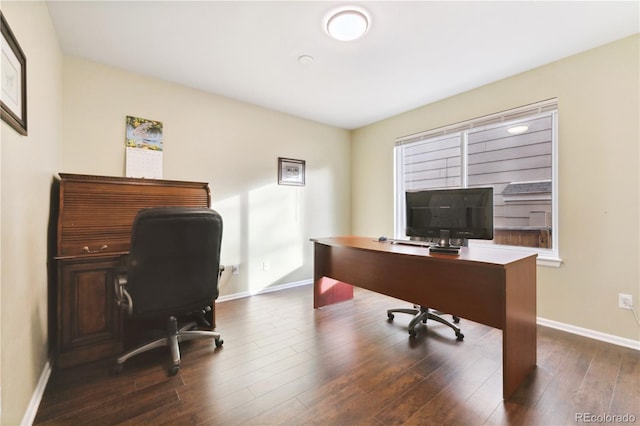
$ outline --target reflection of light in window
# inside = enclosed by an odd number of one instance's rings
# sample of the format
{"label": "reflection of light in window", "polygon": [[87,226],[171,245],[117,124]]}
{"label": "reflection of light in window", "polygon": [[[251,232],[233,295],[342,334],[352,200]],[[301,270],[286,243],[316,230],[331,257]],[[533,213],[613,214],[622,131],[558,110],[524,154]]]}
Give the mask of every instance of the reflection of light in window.
{"label": "reflection of light in window", "polygon": [[517,125],[519,126],[514,126],[507,129],[507,132],[511,134],[520,134],[525,132],[530,128],[526,125]]}

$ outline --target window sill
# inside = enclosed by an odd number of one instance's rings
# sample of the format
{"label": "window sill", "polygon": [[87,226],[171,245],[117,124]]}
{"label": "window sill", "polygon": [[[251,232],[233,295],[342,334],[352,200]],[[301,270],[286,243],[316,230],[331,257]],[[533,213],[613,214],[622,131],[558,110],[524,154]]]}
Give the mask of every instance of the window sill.
{"label": "window sill", "polygon": [[562,264],[563,262],[561,258],[557,257],[541,255],[539,253],[537,260],[537,266],[541,266],[559,268]]}

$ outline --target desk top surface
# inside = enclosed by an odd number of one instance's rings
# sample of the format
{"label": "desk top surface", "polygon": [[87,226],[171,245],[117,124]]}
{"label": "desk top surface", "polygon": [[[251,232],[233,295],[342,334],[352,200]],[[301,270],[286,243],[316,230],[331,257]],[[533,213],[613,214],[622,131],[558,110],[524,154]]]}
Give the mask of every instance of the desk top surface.
{"label": "desk top surface", "polygon": [[337,236],[339,237],[319,238],[315,238],[311,239],[312,242],[334,247],[341,247],[393,253],[415,256],[433,257],[445,261],[468,261],[493,264],[498,265],[505,265],[528,258],[536,258],[538,254],[534,252],[511,250],[489,247],[462,247],[459,255],[455,255],[434,253],[430,253],[428,247],[399,244],[387,241],[381,242],[372,237],[350,236]]}

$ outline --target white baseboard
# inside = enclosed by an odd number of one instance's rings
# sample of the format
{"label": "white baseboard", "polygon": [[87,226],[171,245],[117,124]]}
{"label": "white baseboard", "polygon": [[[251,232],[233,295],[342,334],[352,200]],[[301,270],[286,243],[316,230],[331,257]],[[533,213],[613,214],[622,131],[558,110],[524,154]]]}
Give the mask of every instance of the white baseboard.
{"label": "white baseboard", "polygon": [[588,329],[583,328],[538,317],[536,322],[540,325],[559,330],[605,342],[637,350],[640,350],[640,341],[624,338],[617,336]]}
{"label": "white baseboard", "polygon": [[254,295],[268,293],[272,292],[305,285],[309,285],[313,283],[312,279],[305,280],[289,283],[273,286],[267,287],[263,289],[232,294],[218,297],[217,302],[222,302],[241,298],[248,297]]}
{"label": "white baseboard", "polygon": [[42,372],[25,414],[21,422],[21,426],[31,426],[35,419],[38,409],[46,388],[52,369],[50,359],[45,364]]}

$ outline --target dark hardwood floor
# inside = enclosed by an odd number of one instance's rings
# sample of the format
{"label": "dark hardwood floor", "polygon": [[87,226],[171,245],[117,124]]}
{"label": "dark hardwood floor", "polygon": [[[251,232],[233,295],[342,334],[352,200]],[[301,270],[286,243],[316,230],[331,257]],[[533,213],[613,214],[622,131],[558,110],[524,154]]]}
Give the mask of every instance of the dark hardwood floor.
{"label": "dark hardwood floor", "polygon": [[462,319],[460,324],[466,339],[458,343],[452,330],[432,321],[413,340],[406,331],[410,316],[397,314],[393,323],[386,320],[386,308],[411,307],[408,303],[357,288],[354,300],[316,310],[312,309],[312,286],[304,286],[217,304],[217,324],[225,343],[218,350],[211,340],[182,343],[182,366],[177,376],[168,377],[169,353],[164,347],[128,360],[121,375],[110,375],[111,363],[103,362],[52,372],[34,424],[76,424],[263,425],[279,424],[360,425],[422,424],[427,425],[558,425],[580,423],[621,424],[625,419],[640,423],[640,352],[539,326],[537,368],[508,401],[502,401],[501,331]]}

